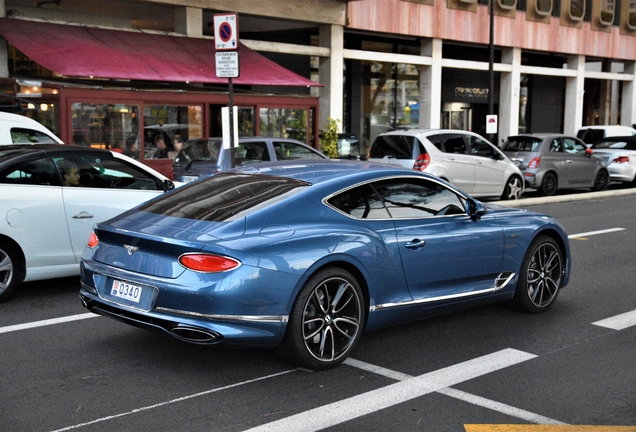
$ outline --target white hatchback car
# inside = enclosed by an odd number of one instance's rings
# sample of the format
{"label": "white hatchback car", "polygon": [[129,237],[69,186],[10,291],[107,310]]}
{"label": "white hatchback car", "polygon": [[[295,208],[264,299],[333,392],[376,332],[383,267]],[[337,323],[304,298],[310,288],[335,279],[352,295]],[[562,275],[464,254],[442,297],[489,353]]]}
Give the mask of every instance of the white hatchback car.
{"label": "white hatchback car", "polygon": [[520,198],[524,191],[524,183],[521,171],[506,155],[495,146],[480,136],[472,132],[459,130],[432,129],[428,130],[412,129],[384,133],[378,136],[371,147],[368,160],[372,162],[395,164],[436,175],[475,197],[498,197],[505,200]]}
{"label": "white hatchback car", "polygon": [[81,257],[94,224],[111,218],[175,187],[174,183],[162,175],[137,161],[115,152],[84,147],[49,144],[0,146],[0,301],[7,297],[19,282],[78,275]]}
{"label": "white hatchback car", "polygon": [[38,143],[47,144],[64,144],[53,132],[44,126],[31,118],[21,115],[3,112],[0,112],[0,145],[9,144],[34,144]]}

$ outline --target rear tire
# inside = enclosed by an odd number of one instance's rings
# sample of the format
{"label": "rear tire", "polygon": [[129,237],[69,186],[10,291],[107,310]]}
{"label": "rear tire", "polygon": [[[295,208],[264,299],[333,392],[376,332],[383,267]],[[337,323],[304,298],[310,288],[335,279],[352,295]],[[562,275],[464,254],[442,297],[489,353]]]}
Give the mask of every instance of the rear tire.
{"label": "rear tire", "polygon": [[522,194],[523,188],[523,180],[517,176],[511,176],[508,180],[504,189],[504,191],[501,197],[502,200],[515,200],[520,199]]}
{"label": "rear tire", "polygon": [[558,180],[556,176],[553,172],[549,172],[545,174],[539,190],[543,196],[550,196],[554,195],[558,187]]}
{"label": "rear tire", "polygon": [[356,279],[348,272],[340,268],[326,268],[311,276],[298,295],[291,311],[286,333],[281,348],[286,357],[295,364],[317,370],[325,370],[335,367],[347,358],[361,336],[366,317],[366,307],[362,291]]}
{"label": "rear tire", "polygon": [[604,170],[600,170],[597,174],[592,190],[597,191],[602,191],[606,190],[609,184],[609,177],[610,177],[608,172]]}
{"label": "rear tire", "polygon": [[22,273],[21,264],[18,252],[13,246],[4,242],[0,242],[0,301],[2,301],[10,295],[18,283]]}

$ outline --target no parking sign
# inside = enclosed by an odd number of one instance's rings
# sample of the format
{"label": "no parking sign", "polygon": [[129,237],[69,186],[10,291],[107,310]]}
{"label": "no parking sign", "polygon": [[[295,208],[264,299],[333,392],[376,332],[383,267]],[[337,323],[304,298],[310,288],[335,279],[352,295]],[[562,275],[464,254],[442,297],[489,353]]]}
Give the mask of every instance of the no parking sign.
{"label": "no parking sign", "polygon": [[224,14],[215,14],[213,18],[214,24],[215,47],[217,51],[224,50],[238,50],[238,18],[236,13],[226,13]]}

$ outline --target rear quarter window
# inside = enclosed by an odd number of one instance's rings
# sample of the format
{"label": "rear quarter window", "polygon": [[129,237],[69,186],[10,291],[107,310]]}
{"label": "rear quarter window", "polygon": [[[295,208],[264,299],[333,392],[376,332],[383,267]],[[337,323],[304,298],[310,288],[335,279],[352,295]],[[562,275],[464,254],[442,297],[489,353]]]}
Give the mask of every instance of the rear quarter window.
{"label": "rear quarter window", "polygon": [[377,137],[370,149],[369,156],[371,158],[379,158],[390,157],[398,159],[414,159],[413,149],[416,143],[421,146],[418,140],[414,136],[400,135],[382,135]]}

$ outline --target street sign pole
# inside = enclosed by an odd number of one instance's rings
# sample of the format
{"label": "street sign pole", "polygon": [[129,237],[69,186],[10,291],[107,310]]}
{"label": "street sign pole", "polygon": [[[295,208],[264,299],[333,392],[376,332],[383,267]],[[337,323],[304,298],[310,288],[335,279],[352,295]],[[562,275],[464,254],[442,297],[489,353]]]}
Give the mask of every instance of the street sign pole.
{"label": "street sign pole", "polygon": [[229,137],[222,137],[229,140],[231,167],[235,168],[235,148],[237,145],[234,138],[234,131],[233,88],[233,78],[239,77],[238,34],[238,14],[234,13],[221,13],[213,16],[215,34],[216,62],[216,71],[217,77],[228,77],[228,82],[229,102],[228,106],[229,110]]}

